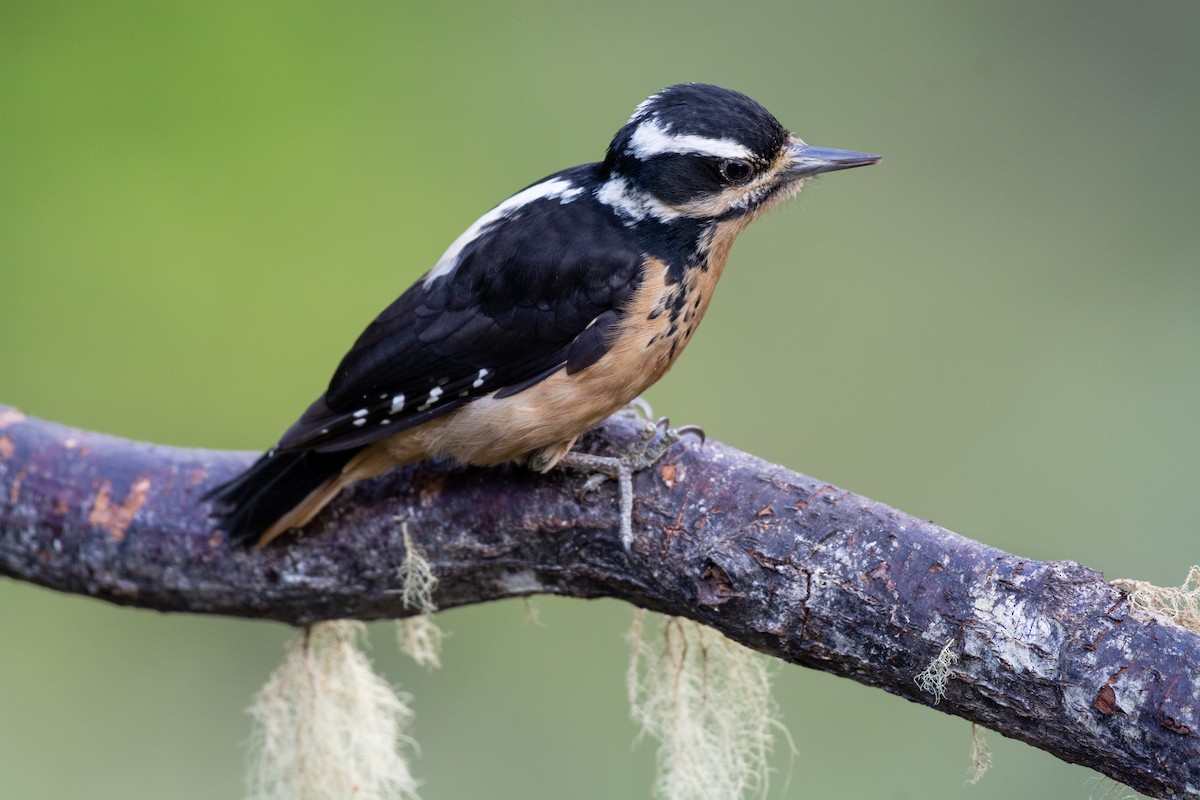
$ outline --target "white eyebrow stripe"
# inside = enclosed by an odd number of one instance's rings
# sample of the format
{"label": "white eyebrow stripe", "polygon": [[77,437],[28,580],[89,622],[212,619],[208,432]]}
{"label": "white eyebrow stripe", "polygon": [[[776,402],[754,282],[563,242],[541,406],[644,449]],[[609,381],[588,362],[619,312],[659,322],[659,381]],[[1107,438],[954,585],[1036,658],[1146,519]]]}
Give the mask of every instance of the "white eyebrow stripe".
{"label": "white eyebrow stripe", "polygon": [[638,125],[631,138],[628,151],[638,159],[643,160],[662,154],[697,154],[725,158],[751,159],[753,155],[749,148],[731,139],[725,138],[710,138],[693,134],[673,134],[659,123],[657,118],[651,118]]}
{"label": "white eyebrow stripe", "polygon": [[512,215],[517,210],[538,200],[559,198],[562,205],[571,202],[582,193],[582,188],[574,186],[570,180],[559,178],[541,182],[527,188],[507,199],[480,217],[457,238],[447,249],[435,265],[426,275],[423,280],[424,285],[428,286],[436,279],[453,271],[457,265],[459,255],[469,244],[485,232],[486,228],[492,224]]}

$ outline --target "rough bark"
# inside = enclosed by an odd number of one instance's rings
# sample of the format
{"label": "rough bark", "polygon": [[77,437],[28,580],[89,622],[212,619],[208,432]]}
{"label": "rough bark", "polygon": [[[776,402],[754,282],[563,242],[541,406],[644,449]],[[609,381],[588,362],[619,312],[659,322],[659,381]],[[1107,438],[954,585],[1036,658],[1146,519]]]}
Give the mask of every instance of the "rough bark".
{"label": "rough bark", "polygon": [[[298,624],[329,618],[371,619],[409,615],[399,593],[404,525],[440,580],[433,600],[442,608],[536,593],[619,598],[650,609],[696,619],[755,649],[790,662],[829,671],[968,719],[1157,797],[1200,796],[1200,636],[1137,616],[1099,573],[1073,562],[1034,562],[1000,551],[864,498],[713,442],[683,440],[635,478],[634,543],[628,550],[621,544],[612,482],[580,499],[581,475],[560,471],[542,477],[518,468],[470,469],[429,462],[350,488],[304,532],[261,551],[231,548],[211,526],[199,497],[205,489],[247,465],[253,454],[180,449],[136,443],[38,421],[0,405],[0,574],[117,603],[158,609],[267,618]],[[610,453],[639,445],[647,427],[631,418],[610,419],[584,442],[589,449]],[[947,646],[954,657],[940,702],[914,681]]]}

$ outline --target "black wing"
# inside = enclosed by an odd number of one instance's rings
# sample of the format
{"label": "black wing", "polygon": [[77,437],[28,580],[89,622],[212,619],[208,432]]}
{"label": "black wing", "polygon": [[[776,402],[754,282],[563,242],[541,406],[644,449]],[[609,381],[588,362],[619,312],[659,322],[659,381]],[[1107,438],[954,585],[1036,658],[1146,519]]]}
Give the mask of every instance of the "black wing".
{"label": "black wing", "polygon": [[490,215],[451,261],[445,262],[399,297],[364,331],[339,366],[327,390],[285,434],[276,449],[283,451],[315,449],[324,453],[358,447],[446,413],[490,391],[513,395],[564,367],[575,372],[595,362],[609,348],[609,332],[640,279],[642,256],[618,219],[592,196],[594,165],[566,171],[534,185],[531,190],[558,179],[579,190],[540,197]]}

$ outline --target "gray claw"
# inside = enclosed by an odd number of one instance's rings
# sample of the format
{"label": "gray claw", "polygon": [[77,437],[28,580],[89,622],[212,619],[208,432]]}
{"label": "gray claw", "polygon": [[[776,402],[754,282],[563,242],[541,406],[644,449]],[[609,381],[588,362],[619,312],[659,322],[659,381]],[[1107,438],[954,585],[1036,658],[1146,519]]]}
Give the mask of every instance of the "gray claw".
{"label": "gray claw", "polygon": [[639,395],[629,402],[626,407],[633,409],[640,413],[644,419],[649,420],[653,417],[653,411],[649,403]]}

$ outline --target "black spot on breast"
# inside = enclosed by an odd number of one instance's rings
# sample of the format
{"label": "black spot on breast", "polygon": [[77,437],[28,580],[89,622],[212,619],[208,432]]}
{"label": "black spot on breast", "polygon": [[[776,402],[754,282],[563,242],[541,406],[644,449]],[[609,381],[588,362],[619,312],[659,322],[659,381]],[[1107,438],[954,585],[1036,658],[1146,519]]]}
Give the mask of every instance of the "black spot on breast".
{"label": "black spot on breast", "polygon": [[677,320],[683,310],[686,306],[691,287],[689,285],[685,290],[676,294],[671,305],[671,309],[670,318],[673,324],[675,320]]}

